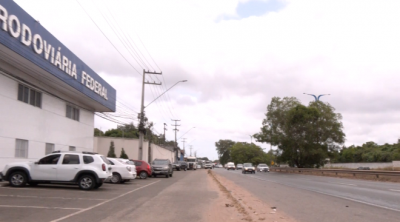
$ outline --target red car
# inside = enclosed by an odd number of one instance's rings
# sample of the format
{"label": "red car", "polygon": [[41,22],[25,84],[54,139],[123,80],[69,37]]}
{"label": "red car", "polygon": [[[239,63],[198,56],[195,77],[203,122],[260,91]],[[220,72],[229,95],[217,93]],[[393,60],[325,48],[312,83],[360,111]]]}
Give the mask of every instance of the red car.
{"label": "red car", "polygon": [[152,170],[150,164],[149,165],[146,161],[138,160],[132,160],[131,158],[131,162],[132,161],[135,163],[137,174],[141,179],[146,179],[147,177],[152,175]]}

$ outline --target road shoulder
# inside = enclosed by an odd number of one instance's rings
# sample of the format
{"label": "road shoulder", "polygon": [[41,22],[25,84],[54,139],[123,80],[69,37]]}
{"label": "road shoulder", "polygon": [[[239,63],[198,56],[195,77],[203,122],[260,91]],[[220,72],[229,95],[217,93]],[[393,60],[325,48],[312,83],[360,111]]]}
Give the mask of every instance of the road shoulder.
{"label": "road shoulder", "polygon": [[252,194],[221,175],[215,173],[211,170],[209,170],[209,183],[211,188],[218,191],[219,196],[213,203],[207,215],[209,221],[275,221],[294,222],[297,221],[281,212],[273,206],[270,206]]}

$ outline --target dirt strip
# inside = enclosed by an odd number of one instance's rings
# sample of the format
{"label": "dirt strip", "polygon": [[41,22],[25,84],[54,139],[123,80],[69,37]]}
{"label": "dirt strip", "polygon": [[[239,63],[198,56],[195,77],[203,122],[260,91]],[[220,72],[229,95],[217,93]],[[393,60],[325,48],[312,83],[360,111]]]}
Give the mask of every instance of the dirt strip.
{"label": "dirt strip", "polygon": [[257,221],[288,222],[295,222],[296,220],[288,217],[273,206],[268,205],[241,187],[235,184],[231,181],[222,176],[215,174],[212,170],[208,170],[210,189],[217,189],[219,192],[219,198],[213,202],[207,215],[206,221],[217,221],[221,222],[228,221],[249,221],[253,222]]}

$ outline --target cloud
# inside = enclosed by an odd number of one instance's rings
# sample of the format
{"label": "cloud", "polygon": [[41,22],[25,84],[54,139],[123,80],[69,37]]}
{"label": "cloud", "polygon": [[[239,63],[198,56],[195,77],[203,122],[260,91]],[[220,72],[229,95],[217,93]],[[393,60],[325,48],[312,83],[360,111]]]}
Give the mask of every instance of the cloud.
{"label": "cloud", "polygon": [[[146,86],[145,105],[175,83],[186,78],[189,82],[179,84],[146,109],[146,114],[156,123],[155,127],[158,132],[162,131],[164,122],[170,124],[172,118],[181,120],[181,131],[196,126],[187,136],[188,140],[195,139],[194,148],[211,157],[216,158],[214,143],[219,139],[231,139],[237,141],[250,141],[249,135],[258,132],[267,107],[272,97],[294,96],[307,105],[313,98],[302,93],[321,94],[332,94],[321,99],[335,107],[343,116],[344,129],[347,136],[346,145],[359,144],[372,140],[379,143],[396,143],[400,127],[397,123],[400,110],[397,93],[400,68],[400,30],[400,16],[397,10],[400,5],[399,1],[353,1],[335,0],[329,1],[293,0],[284,2],[284,7],[276,7],[282,1],[234,1],[230,0],[212,1],[150,1],[92,2],[80,1],[110,40],[139,72],[135,71],[115,49],[90,20],[75,1],[47,1],[39,5],[33,1],[15,0],[20,5],[92,68],[115,87],[119,98],[137,111],[140,104],[142,68],[159,71],[157,65],[161,68],[164,77],[148,77],[149,81],[163,81],[163,86]],[[129,53],[129,44],[123,44],[102,16],[101,12],[129,36],[129,40],[136,45],[143,63],[135,61]],[[109,128],[116,125],[96,119],[96,127]],[[167,132],[167,139],[174,138],[173,130]],[[269,147],[268,143],[260,146]],[[109,13],[113,13],[114,21]]]}

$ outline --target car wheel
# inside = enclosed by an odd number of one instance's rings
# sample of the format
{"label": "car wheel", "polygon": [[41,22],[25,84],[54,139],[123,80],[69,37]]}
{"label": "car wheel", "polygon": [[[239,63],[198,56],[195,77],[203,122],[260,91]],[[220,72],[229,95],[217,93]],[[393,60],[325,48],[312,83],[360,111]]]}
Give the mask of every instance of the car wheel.
{"label": "car wheel", "polygon": [[21,187],[25,186],[27,181],[27,177],[25,173],[21,171],[16,171],[18,172],[13,172],[10,176],[9,182],[11,186],[16,187]]}
{"label": "car wheel", "polygon": [[121,176],[119,174],[115,173],[112,175],[111,181],[113,184],[117,184],[121,183]]}
{"label": "car wheel", "polygon": [[94,177],[90,175],[84,175],[79,178],[78,182],[80,189],[85,190],[90,190],[96,187],[97,185]]}
{"label": "car wheel", "polygon": [[173,173],[172,174],[171,172],[170,177],[173,177]]}
{"label": "car wheel", "polygon": [[141,179],[145,179],[149,176],[148,175],[145,171],[141,171],[143,172],[140,172],[139,176]]}
{"label": "car wheel", "polygon": [[164,175],[167,177],[165,178],[169,178],[169,174]]}

